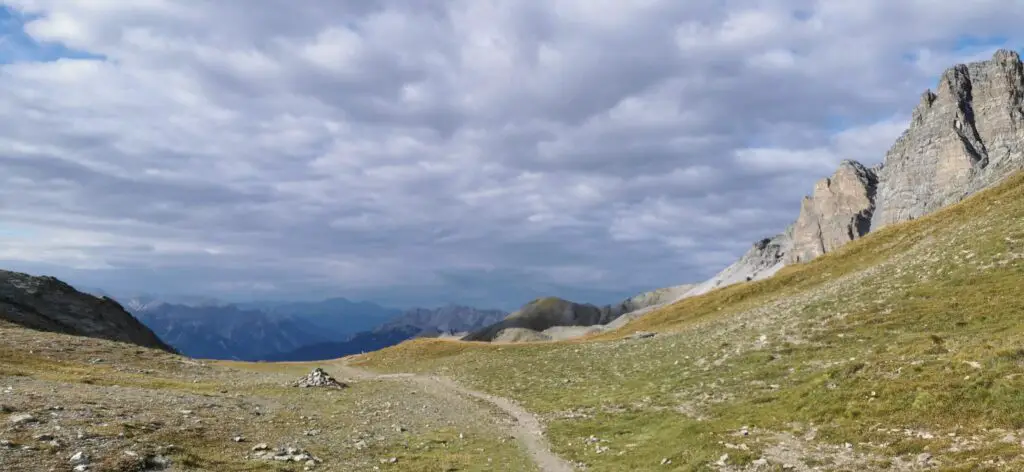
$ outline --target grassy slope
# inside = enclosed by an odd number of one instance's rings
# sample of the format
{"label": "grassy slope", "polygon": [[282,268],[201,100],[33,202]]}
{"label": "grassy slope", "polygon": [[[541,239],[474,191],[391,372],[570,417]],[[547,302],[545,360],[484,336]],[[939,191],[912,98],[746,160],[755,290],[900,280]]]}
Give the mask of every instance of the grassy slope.
{"label": "grassy slope", "polygon": [[[727,453],[726,466],[739,469],[763,455],[772,465],[821,466],[829,470],[876,470],[913,467],[922,451],[929,453],[940,470],[1024,470],[1021,441],[1024,425],[1024,209],[1024,175],[1016,175],[999,186],[931,216],[880,231],[810,263],[788,268],[772,279],[730,287],[678,303],[637,320],[621,330],[584,341],[515,346],[419,340],[357,358],[363,365],[382,370],[439,371],[480,389],[514,398],[548,418],[549,434],[558,453],[589,464],[589,470],[692,470],[712,465]],[[629,340],[622,337],[639,329],[671,334],[646,340]],[[735,436],[741,426],[749,426],[749,436]],[[592,435],[602,441],[594,444],[583,440]],[[597,445],[610,448],[597,454]]]}
{"label": "grassy slope", "polygon": [[[463,420],[464,411],[453,412],[435,397],[400,382],[360,380],[341,392],[291,388],[285,385],[309,372],[312,364],[207,363],[121,343],[28,330],[0,322],[0,438],[15,443],[15,448],[0,447],[0,471],[69,470],[68,456],[81,450],[93,457],[93,472],[125,472],[143,470],[123,456],[123,451],[163,455],[173,460],[177,470],[216,471],[302,471],[303,464],[257,461],[247,456],[255,443],[302,447],[325,461],[314,470],[331,471],[368,470],[436,471],[533,470],[531,462],[518,444],[490,426]],[[8,415],[30,413],[40,421],[20,426],[9,424]],[[62,444],[56,447],[35,439],[38,434],[53,434]],[[240,434],[249,440],[238,444],[230,439]],[[380,459],[397,458],[396,464],[380,464]],[[330,363],[323,363],[329,372],[335,371]]]}

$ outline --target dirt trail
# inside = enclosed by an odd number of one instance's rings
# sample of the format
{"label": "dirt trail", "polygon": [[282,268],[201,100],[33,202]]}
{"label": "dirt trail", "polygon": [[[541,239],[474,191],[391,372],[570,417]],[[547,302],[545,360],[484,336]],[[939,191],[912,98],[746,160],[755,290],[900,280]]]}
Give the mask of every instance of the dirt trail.
{"label": "dirt trail", "polygon": [[553,453],[544,437],[541,423],[535,416],[508,399],[491,395],[466,388],[445,377],[402,373],[396,374],[379,374],[356,368],[345,363],[340,366],[342,370],[340,374],[355,379],[374,379],[408,381],[417,384],[429,393],[436,395],[458,395],[482,400],[498,408],[515,420],[511,428],[512,435],[525,447],[534,462],[542,472],[571,472],[576,471],[572,464]]}

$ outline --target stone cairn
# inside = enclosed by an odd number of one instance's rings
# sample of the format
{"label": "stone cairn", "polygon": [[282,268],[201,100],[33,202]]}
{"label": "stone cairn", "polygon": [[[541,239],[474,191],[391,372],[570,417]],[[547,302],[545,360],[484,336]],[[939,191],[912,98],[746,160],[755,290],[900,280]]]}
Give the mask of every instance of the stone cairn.
{"label": "stone cairn", "polygon": [[337,381],[322,369],[320,368],[315,368],[311,373],[305,376],[294,383],[294,387],[307,388],[331,388],[340,389],[348,387],[348,385],[342,382]]}

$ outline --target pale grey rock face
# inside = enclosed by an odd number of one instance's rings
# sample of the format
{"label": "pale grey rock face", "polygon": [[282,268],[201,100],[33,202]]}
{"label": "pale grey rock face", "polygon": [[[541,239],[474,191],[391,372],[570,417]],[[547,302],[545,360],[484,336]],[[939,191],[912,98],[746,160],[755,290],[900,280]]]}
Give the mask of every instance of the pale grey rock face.
{"label": "pale grey rock face", "polygon": [[875,204],[874,202],[877,184],[877,176],[874,171],[855,161],[846,160],[842,162],[838,170],[830,177],[817,182],[812,195],[803,199],[799,216],[793,227],[793,247],[786,257],[785,262],[789,264],[808,261],[833,250],[868,233]]}
{"label": "pale grey rock face", "polygon": [[69,285],[53,277],[37,277],[26,274],[0,270],[0,320],[5,320],[32,329],[119,341],[174,352],[172,348],[165,344],[148,328],[123,309],[121,305],[107,297],[99,298],[76,290]]}
{"label": "pale grey rock face", "polygon": [[755,243],[753,247],[736,262],[706,281],[695,286],[686,293],[684,297],[690,297],[703,294],[715,289],[738,283],[763,279],[772,276],[785,265],[785,258],[792,249],[793,245],[793,233],[794,227],[790,226],[786,231],[774,237],[764,239]]}
{"label": "pale grey rock face", "polygon": [[912,220],[959,201],[971,194],[994,184],[1014,171],[1024,168],[1024,72],[1020,57],[1016,52],[1000,50],[991,60],[952,67],[944,73],[936,92],[926,91],[913,114],[910,126],[889,151],[879,177],[878,195],[871,230],[875,230],[891,224]]}
{"label": "pale grey rock face", "polygon": [[498,333],[494,338],[492,342],[504,342],[508,343],[531,342],[540,342],[553,340],[550,336],[539,332],[524,328],[506,328]]}
{"label": "pale grey rock face", "polygon": [[606,313],[605,318],[607,322],[613,321],[623,315],[646,309],[657,307],[677,301],[690,290],[695,286],[692,284],[684,284],[684,285],[662,288],[636,295],[619,303],[603,307],[602,311]]}

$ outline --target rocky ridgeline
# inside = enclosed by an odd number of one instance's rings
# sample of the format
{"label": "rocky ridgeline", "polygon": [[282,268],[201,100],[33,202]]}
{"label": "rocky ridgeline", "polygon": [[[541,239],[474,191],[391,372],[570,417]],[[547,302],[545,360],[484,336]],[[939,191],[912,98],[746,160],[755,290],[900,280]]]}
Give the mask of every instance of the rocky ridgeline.
{"label": "rocky ridgeline", "polygon": [[69,285],[53,277],[37,277],[21,273],[0,270],[0,320],[5,320],[31,329],[98,338],[129,343],[174,352],[172,348],[160,340],[152,331],[137,320],[115,301],[107,297],[100,298],[78,291]]}
{"label": "rocky ridgeline", "polygon": [[972,194],[991,186],[1024,167],[1024,68],[1018,53],[1000,49],[991,60],[952,67],[943,74],[936,91],[926,91],[913,113],[910,125],[886,155],[883,164],[870,168],[851,160],[843,161],[834,175],[817,183],[812,194],[803,200],[798,220],[780,235],[757,242],[740,260],[686,294],[692,296],[735,283],[766,278],[785,265],[810,261],[882,227],[915,219],[962,200]]}
{"label": "rocky ridgeline", "polygon": [[773,275],[786,265],[810,261],[882,227],[919,218],[995,184],[1016,171],[1024,169],[1024,70],[1019,53],[1000,49],[991,60],[952,67],[943,74],[936,92],[926,90],[913,114],[910,126],[892,147],[881,164],[870,168],[852,160],[843,160],[834,174],[817,182],[810,196],[804,197],[797,220],[778,235],[758,241],[739,260],[703,283],[657,290],[629,299],[619,304],[601,307],[554,299],[536,299],[502,321],[467,336],[466,340],[544,341],[544,333],[528,333],[523,330],[543,331],[553,327],[603,325],[611,327],[650,309],[733,284],[763,279]]}
{"label": "rocky ridgeline", "polygon": [[554,297],[549,297],[537,299],[527,304],[501,321],[470,333],[461,339],[468,341],[481,341],[528,342],[551,340],[551,336],[541,332],[558,327],[609,325],[624,315],[650,309],[674,301],[691,289],[693,285],[681,285],[642,293],[618,303],[601,306],[577,303]]}

